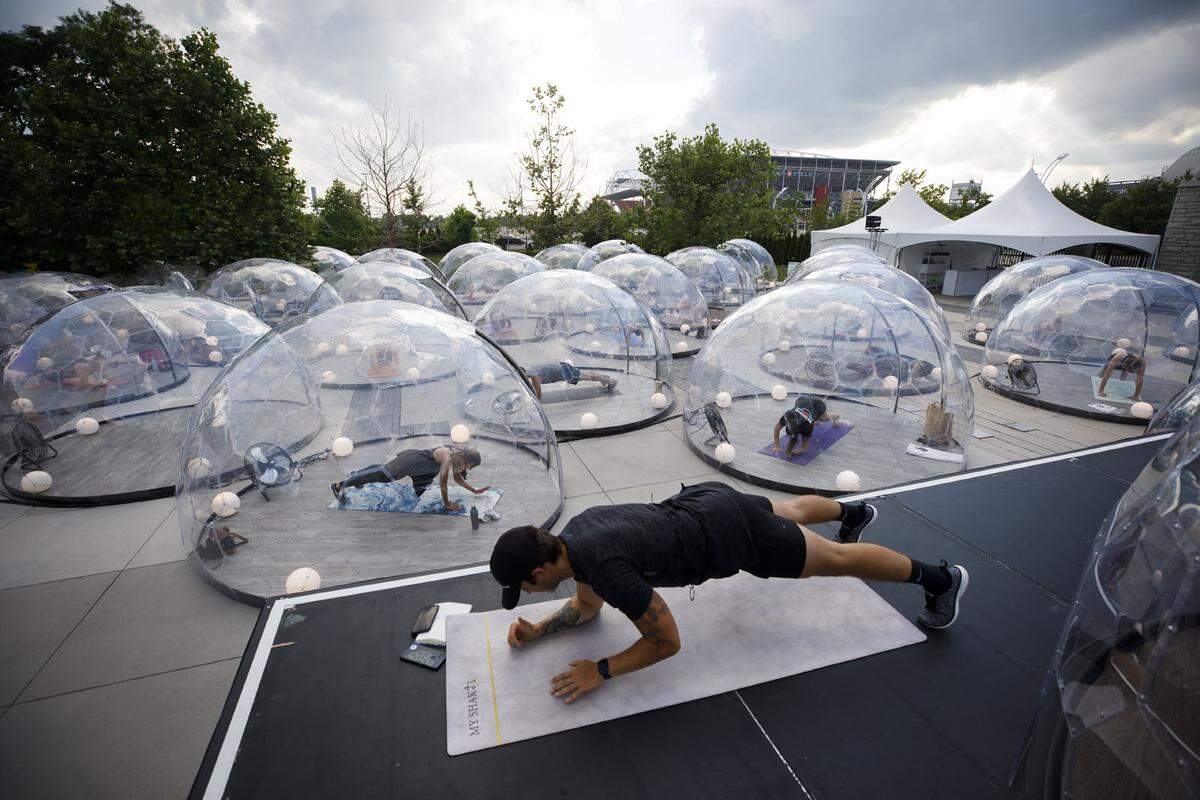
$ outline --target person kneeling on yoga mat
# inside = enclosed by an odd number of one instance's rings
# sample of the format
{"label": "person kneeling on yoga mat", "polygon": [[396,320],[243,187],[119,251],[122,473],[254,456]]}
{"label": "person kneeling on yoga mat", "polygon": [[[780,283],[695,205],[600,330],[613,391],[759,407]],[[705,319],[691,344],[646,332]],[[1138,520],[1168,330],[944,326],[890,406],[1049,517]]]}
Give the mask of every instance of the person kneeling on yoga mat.
{"label": "person kneeling on yoga mat", "polygon": [[340,504],[346,502],[342,492],[347,488],[360,486],[370,483],[386,483],[398,481],[406,477],[411,478],[414,490],[419,498],[435,479],[439,484],[444,506],[451,511],[459,511],[462,505],[450,501],[448,495],[448,479],[452,474],[456,483],[477,495],[489,490],[489,485],[476,490],[466,482],[467,472],[481,463],[480,453],[473,449],[458,449],[446,446],[427,450],[412,449],[399,452],[395,457],[384,464],[371,465],[350,473],[345,479],[331,484],[331,490]]}
{"label": "person kneeling on yoga mat", "polygon": [[535,365],[521,370],[528,377],[538,399],[542,399],[542,385],[563,382],[575,385],[581,380],[594,381],[601,384],[605,391],[610,391],[616,386],[617,382],[615,378],[595,372],[583,372],[568,361],[561,361],[557,364]]}
{"label": "person kneeling on yoga mat", "polygon": [[[569,521],[557,537],[532,525],[509,529],[495,543],[490,563],[491,574],[502,587],[502,607],[512,610],[523,592],[552,592],[567,578],[576,580],[577,592],[559,611],[535,624],[521,618],[510,626],[507,643],[520,648],[536,639],[580,625],[596,617],[605,601],[625,614],[642,635],[626,650],[598,661],[578,660],[551,680],[552,694],[570,703],[612,678],[645,668],[678,652],[682,644],[672,612],[654,587],[699,585],[708,579],[730,577],[742,570],[761,578],[805,578],[815,576],[851,576],[864,579],[919,584],[926,592],[925,606],[917,621],[930,628],[945,628],[954,623],[969,579],[963,566],[925,564],[878,545],[858,542],[863,531],[877,516],[876,508],[863,502],[848,504],[813,495],[775,501],[738,491],[723,483],[709,482],[687,487],[662,503],[598,506],[585,510]],[[834,542],[802,526],[838,520],[842,523]]]}
{"label": "person kneeling on yoga mat", "polygon": [[786,457],[792,457],[797,441],[801,440],[800,454],[806,453],[815,429],[816,422],[828,421],[835,425],[842,424],[838,415],[830,414],[824,401],[818,398],[800,395],[796,400],[793,408],[785,412],[778,421],[773,432],[773,452],[780,453],[780,433],[785,429],[788,437]]}

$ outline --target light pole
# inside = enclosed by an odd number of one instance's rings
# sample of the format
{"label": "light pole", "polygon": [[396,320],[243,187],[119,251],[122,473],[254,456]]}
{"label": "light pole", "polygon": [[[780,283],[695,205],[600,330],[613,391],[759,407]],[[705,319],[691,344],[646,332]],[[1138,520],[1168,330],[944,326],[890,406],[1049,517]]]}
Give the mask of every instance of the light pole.
{"label": "light pole", "polygon": [[1039,177],[1042,183],[1044,184],[1056,166],[1068,157],[1070,153],[1064,153],[1057,156],[1043,171]]}

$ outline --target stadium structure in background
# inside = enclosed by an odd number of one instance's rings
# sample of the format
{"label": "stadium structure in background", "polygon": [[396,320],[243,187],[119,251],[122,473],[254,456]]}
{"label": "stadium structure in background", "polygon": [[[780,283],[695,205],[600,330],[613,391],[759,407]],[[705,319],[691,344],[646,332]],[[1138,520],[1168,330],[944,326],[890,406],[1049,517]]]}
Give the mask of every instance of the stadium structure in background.
{"label": "stadium structure in background", "polygon": [[[792,150],[773,150],[771,156],[776,172],[775,184],[776,198],[799,197],[803,207],[808,208],[815,202],[828,200],[833,211],[849,210],[852,205],[861,209],[863,198],[868,196],[890,176],[890,171],[901,162],[893,160],[845,158]],[[612,201],[623,210],[642,202],[646,177],[636,170],[622,170],[614,173],[605,188],[603,198]]]}

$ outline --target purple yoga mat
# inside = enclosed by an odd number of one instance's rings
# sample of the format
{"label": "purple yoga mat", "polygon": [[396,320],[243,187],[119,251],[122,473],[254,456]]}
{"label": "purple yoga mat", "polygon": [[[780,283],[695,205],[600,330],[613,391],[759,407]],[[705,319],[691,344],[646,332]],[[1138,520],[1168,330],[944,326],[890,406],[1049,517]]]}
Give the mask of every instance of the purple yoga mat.
{"label": "purple yoga mat", "polygon": [[[794,453],[790,459],[785,456],[788,440],[785,432],[781,432],[780,438],[781,452],[777,454],[772,451],[773,445],[769,444],[756,452],[797,465],[807,465],[817,458],[820,454],[830,448],[854,427],[848,423],[836,427],[831,423],[825,422],[816,424],[813,436],[809,442],[808,450],[804,454]],[[801,445],[798,441],[797,448]]]}

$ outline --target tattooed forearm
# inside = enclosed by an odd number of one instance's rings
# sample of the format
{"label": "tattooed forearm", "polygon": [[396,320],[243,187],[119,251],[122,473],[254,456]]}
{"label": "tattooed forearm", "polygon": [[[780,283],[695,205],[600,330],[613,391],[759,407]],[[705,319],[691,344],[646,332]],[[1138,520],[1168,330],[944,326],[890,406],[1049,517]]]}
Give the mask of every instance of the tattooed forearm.
{"label": "tattooed forearm", "polygon": [[569,600],[563,607],[539,624],[541,635],[546,635],[556,633],[574,627],[584,621],[580,610],[575,606],[574,602]]}
{"label": "tattooed forearm", "polygon": [[[669,607],[657,592],[653,592],[649,607],[643,616],[635,621],[635,625],[644,638],[659,646],[673,642],[676,637],[669,635],[669,631],[675,630]],[[669,620],[671,625],[665,625]]]}

